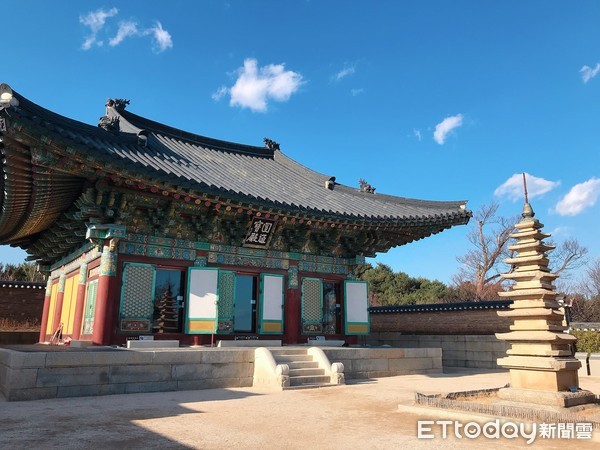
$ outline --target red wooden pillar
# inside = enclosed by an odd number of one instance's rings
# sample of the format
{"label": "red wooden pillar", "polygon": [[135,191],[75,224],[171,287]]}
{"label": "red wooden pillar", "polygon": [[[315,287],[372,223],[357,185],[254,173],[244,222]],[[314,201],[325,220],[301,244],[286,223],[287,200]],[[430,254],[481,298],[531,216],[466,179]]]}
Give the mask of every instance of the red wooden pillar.
{"label": "red wooden pillar", "polygon": [[80,271],[79,276],[76,301],[74,317],[73,332],[72,337],[76,340],[80,338],[83,318],[85,299],[85,295],[87,276],[87,263],[84,262],[80,267]]}
{"label": "red wooden pillar", "polygon": [[297,266],[291,266],[288,271],[288,287],[286,291],[284,306],[284,331],[283,342],[286,344],[297,344],[299,341],[299,334],[301,318],[300,305],[300,290],[298,282],[298,270]]}
{"label": "red wooden pillar", "polygon": [[115,242],[112,246],[108,241],[104,243],[101,259],[94,316],[94,322],[92,340],[95,345],[108,345],[110,342],[111,320],[111,303],[113,300],[116,284],[117,251]]}
{"label": "red wooden pillar", "polygon": [[64,293],[66,281],[66,274],[62,271],[58,283],[58,288],[56,304],[54,313],[54,317],[52,327],[52,334],[58,328],[60,324],[63,304],[64,297]]}
{"label": "red wooden pillar", "polygon": [[43,309],[41,321],[40,333],[39,338],[39,342],[46,342],[47,332],[46,334],[47,329],[49,313],[51,297],[52,279],[49,277],[47,282],[44,299]]}

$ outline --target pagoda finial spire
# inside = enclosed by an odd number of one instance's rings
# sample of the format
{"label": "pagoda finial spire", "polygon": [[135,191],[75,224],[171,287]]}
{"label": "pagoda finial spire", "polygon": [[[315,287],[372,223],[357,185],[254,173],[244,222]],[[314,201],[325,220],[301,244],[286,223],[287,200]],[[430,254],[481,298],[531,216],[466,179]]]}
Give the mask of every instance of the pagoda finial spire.
{"label": "pagoda finial spire", "polygon": [[535,214],[528,200],[528,196],[526,178],[526,173],[522,173],[523,179],[524,192],[525,202],[523,209],[522,216],[525,219],[534,218]]}

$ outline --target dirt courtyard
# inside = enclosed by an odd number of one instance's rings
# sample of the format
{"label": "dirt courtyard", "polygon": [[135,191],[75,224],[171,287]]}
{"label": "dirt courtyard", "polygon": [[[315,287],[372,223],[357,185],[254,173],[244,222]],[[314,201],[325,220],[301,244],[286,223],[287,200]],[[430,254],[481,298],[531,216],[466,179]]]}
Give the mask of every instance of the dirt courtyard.
{"label": "dirt courtyard", "polygon": [[[508,382],[508,372],[454,369],[448,373],[436,375],[409,375],[352,382],[345,386],[277,392],[248,388],[120,395],[17,402],[0,401],[0,447],[10,449],[62,448],[67,449],[145,449],[149,448],[172,449],[180,448],[209,449],[385,449],[408,448],[521,448],[525,446],[536,448],[563,448],[568,445],[578,449],[597,448],[599,431],[594,432],[594,441],[557,439],[553,440],[539,439],[527,446],[524,439],[450,438],[417,439],[417,420],[422,419],[437,419],[398,411],[398,404],[412,400],[415,390],[423,393],[446,392],[499,387]],[[600,377],[588,378],[580,386],[598,393],[600,386]]]}

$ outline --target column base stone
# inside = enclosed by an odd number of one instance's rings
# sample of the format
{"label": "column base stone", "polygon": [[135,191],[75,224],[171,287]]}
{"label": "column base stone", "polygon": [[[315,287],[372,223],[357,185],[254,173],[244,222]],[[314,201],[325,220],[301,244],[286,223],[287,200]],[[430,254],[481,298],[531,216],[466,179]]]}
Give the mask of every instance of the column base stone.
{"label": "column base stone", "polygon": [[563,408],[567,408],[580,405],[595,403],[595,396],[592,392],[584,390],[580,390],[576,392],[561,391],[557,392],[536,390],[534,389],[526,389],[509,387],[498,390],[498,398],[507,401],[518,403],[536,404],[540,405],[555,406]]}

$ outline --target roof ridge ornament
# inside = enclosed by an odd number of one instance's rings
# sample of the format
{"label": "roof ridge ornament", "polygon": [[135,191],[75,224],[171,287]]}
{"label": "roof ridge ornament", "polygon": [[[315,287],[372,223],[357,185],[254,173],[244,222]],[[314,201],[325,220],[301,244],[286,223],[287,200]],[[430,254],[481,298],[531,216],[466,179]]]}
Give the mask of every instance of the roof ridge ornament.
{"label": "roof ridge ornament", "polygon": [[8,108],[12,106],[18,106],[19,102],[14,96],[13,92],[9,85],[2,83],[0,86],[0,110]]}
{"label": "roof ridge ornament", "polygon": [[280,144],[270,139],[265,137],[263,140],[265,144],[265,147],[272,151],[279,150],[280,150]]}
{"label": "roof ridge ornament", "polygon": [[112,107],[119,111],[125,110],[126,106],[130,104],[130,100],[125,99],[121,98],[114,99],[108,98],[107,101],[106,106],[108,107]]}
{"label": "roof ridge ornament", "polygon": [[372,194],[376,193],[375,192],[376,188],[372,186],[363,179],[359,179],[360,192],[364,192]]}
{"label": "roof ridge ornament", "polygon": [[113,133],[118,133],[120,130],[120,116],[114,116],[110,117],[106,115],[99,118],[98,127],[103,129],[106,131]]}
{"label": "roof ridge ornament", "polygon": [[325,188],[329,190],[334,190],[336,177],[334,175],[327,180],[325,182]]}

